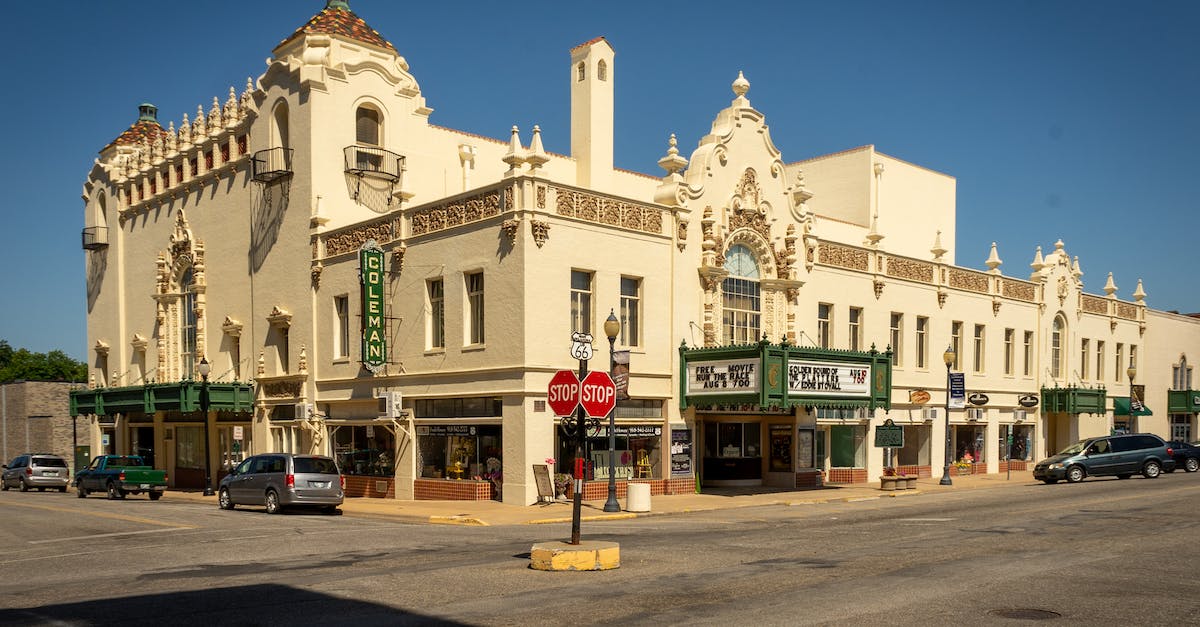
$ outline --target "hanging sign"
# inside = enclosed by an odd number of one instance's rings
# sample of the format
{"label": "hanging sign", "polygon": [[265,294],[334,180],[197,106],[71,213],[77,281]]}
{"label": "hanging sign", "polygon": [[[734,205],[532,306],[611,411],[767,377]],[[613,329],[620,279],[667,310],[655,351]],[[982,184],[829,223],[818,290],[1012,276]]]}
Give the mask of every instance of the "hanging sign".
{"label": "hanging sign", "polygon": [[989,398],[986,394],[980,393],[972,393],[968,398],[968,402],[973,405],[980,406],[985,405],[989,402]]}
{"label": "hanging sign", "polygon": [[858,363],[847,363],[816,361],[788,360],[788,393],[794,395],[815,396],[870,397],[870,366]]}
{"label": "hanging sign", "polygon": [[910,393],[910,403],[917,405],[922,405],[930,401],[931,397],[930,393],[925,390],[912,390]]}
{"label": "hanging sign", "polygon": [[378,373],[385,367],[387,355],[385,321],[384,280],[384,253],[374,239],[368,239],[359,250],[360,264],[360,278],[362,294],[362,365],[373,373]]}
{"label": "hanging sign", "polygon": [[1033,394],[1027,394],[1019,397],[1017,401],[1020,406],[1027,408],[1036,407],[1039,403],[1039,399],[1037,395]]}
{"label": "hanging sign", "polygon": [[949,408],[956,409],[963,409],[965,406],[965,378],[963,373],[950,373],[949,377],[950,381],[949,398]]}

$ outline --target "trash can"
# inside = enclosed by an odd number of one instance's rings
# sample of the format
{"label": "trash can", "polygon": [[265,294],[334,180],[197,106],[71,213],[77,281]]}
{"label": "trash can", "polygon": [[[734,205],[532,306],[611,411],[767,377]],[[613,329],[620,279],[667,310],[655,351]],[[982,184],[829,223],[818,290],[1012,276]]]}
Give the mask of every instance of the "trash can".
{"label": "trash can", "polygon": [[631,512],[651,512],[651,495],[650,484],[646,483],[631,483],[627,483],[627,496],[626,511]]}

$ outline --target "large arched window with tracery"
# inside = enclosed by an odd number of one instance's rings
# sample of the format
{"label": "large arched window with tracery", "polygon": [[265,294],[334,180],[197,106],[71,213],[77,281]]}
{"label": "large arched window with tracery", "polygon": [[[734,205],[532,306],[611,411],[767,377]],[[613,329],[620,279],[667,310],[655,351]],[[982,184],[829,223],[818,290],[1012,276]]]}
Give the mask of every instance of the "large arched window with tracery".
{"label": "large arched window with tracery", "polygon": [[194,280],[193,271],[190,267],[184,271],[180,281],[180,332],[179,337],[180,363],[183,378],[193,378],[194,374],[193,368],[196,361],[197,331],[196,300],[196,292],[191,288]]}
{"label": "large arched window with tracery", "polygon": [[1061,315],[1055,317],[1052,328],[1051,341],[1051,357],[1050,364],[1052,377],[1056,379],[1064,379],[1063,347],[1065,328],[1065,321]]}
{"label": "large arched window with tracery", "polygon": [[760,319],[761,306],[760,277],[759,269],[754,255],[748,247],[739,244],[731,247],[726,255],[725,268],[730,274],[722,282],[723,302],[723,324],[725,343],[730,344],[748,344],[758,341],[761,326]]}

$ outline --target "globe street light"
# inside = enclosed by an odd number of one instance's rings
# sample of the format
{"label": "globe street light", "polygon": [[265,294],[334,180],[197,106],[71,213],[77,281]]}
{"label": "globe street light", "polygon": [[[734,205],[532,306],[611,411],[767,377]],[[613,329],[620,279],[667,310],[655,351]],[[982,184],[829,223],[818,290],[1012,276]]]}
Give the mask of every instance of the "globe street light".
{"label": "globe street light", "polygon": [[955,352],[952,345],[944,351],[943,358],[947,369],[946,386],[945,417],[944,421],[945,427],[945,449],[944,470],[943,475],[939,483],[941,485],[952,485],[952,481],[950,473],[950,468],[952,453],[952,447],[950,425],[949,421],[951,386],[951,367],[955,360]]}
{"label": "globe street light", "polygon": [[200,407],[204,420],[205,482],[203,496],[211,496],[215,493],[212,487],[211,476],[209,441],[209,418],[208,414],[210,405],[208,390],[208,377],[211,371],[211,366],[206,358],[202,358],[199,364],[198,369],[202,379],[201,384]]}
{"label": "globe street light", "polygon": [[[620,512],[620,506],[618,502],[615,475],[615,406],[609,413],[608,446],[609,450],[608,461],[608,490],[607,499],[603,507],[603,512]],[[612,375],[615,369],[614,347],[616,338],[622,326],[611,308],[610,313],[604,324],[604,331],[608,339],[610,351],[610,367],[609,374]]]}
{"label": "globe street light", "polygon": [[1137,431],[1134,429],[1135,411],[1135,403],[1134,380],[1137,371],[1131,356],[1130,364],[1126,371],[1130,384],[1130,388],[1129,395],[1130,399],[1129,406],[1129,418],[1127,426],[1128,432],[1133,433]]}

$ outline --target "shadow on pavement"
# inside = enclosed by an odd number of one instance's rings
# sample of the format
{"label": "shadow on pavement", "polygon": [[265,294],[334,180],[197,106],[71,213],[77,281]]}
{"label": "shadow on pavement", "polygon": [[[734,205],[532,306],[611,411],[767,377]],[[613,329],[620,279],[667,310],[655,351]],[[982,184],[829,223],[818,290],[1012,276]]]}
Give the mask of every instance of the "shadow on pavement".
{"label": "shadow on pavement", "polygon": [[19,609],[0,610],[0,625],[84,625],[132,627],[237,625],[298,624],[411,625],[459,625],[463,624],[375,603],[342,598],[283,585],[264,584],[114,598]]}

